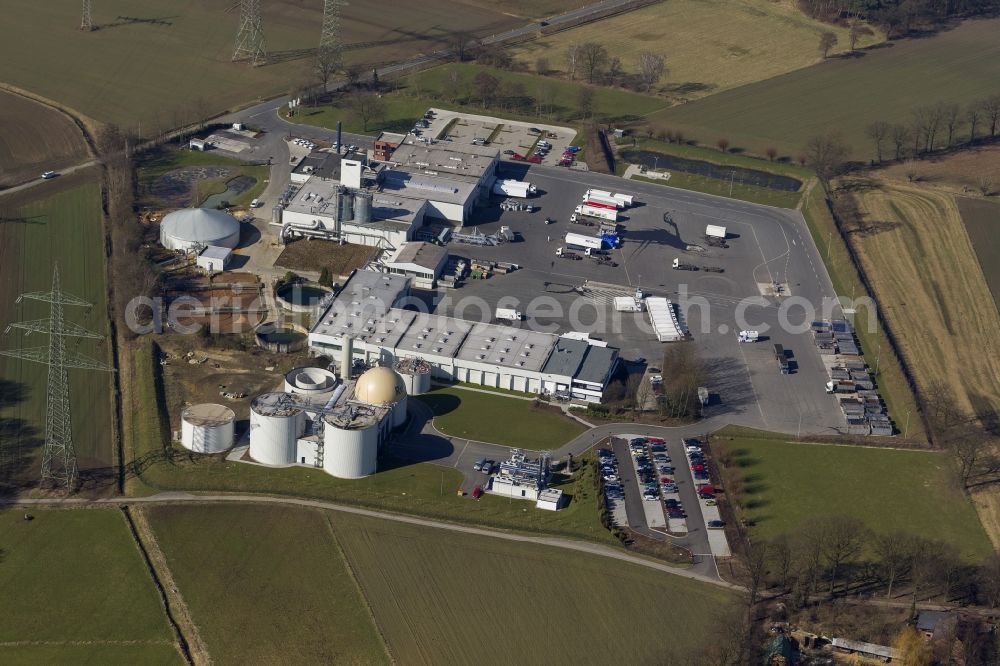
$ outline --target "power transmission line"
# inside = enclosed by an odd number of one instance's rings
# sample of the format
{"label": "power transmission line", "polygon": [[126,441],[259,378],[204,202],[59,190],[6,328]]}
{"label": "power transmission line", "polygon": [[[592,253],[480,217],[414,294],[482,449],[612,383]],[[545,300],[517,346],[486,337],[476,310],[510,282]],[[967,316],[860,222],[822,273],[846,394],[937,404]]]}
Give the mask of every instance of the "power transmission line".
{"label": "power transmission line", "polygon": [[82,0],[82,16],[80,30],[87,31],[92,31],[93,29],[92,15],[91,11],[92,7],[92,0]]}
{"label": "power transmission line", "polygon": [[53,273],[51,291],[22,293],[15,302],[20,303],[23,298],[50,303],[50,318],[13,323],[7,327],[7,332],[12,328],[24,330],[28,336],[32,332],[50,335],[48,346],[15,350],[0,350],[0,355],[48,365],[48,372],[45,439],[42,454],[41,483],[51,482],[71,489],[78,476],[76,454],[72,436],[72,423],[67,368],[88,370],[113,371],[106,363],[66,350],[66,338],[103,339],[102,335],[92,332],[76,324],[64,320],[63,305],[90,307],[90,303],[61,290],[58,264]]}
{"label": "power transmission line", "polygon": [[254,66],[266,62],[267,56],[264,35],[262,26],[261,5],[260,0],[240,0],[240,23],[232,61],[249,60]]}

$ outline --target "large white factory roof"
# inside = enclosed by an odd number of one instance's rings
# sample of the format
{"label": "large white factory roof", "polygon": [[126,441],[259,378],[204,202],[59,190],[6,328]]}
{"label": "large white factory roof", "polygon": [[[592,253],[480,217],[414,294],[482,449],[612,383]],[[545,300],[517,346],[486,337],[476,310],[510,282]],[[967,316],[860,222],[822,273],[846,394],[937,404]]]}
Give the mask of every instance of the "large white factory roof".
{"label": "large white factory roof", "polygon": [[415,172],[393,169],[383,171],[380,183],[382,193],[397,193],[403,196],[418,198],[445,203],[464,205],[474,193],[478,185],[478,181],[461,179],[453,177],[449,174],[432,175],[426,172]]}
{"label": "large white factory roof", "polygon": [[553,334],[530,331],[522,329],[486,323],[475,323],[456,357],[463,360],[510,367],[533,371],[541,371],[558,337]]}
{"label": "large white factory roof", "polygon": [[328,216],[332,217],[336,215],[336,193],[339,186],[338,182],[317,177],[309,177],[288,204],[286,210],[293,212]]}
{"label": "large white factory roof", "polygon": [[396,346],[400,353],[419,355],[431,355],[448,358],[454,358],[474,323],[468,321],[434,314],[420,313],[414,317],[409,327]]}

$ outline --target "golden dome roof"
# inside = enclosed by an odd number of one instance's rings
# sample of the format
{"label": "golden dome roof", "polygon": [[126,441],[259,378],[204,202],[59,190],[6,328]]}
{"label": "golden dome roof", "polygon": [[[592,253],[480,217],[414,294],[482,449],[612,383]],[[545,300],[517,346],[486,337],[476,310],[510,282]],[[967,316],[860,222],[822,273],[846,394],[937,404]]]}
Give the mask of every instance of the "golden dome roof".
{"label": "golden dome roof", "polygon": [[388,367],[376,367],[366,371],[358,378],[355,388],[355,398],[363,402],[374,405],[387,405],[395,403],[407,395],[402,379],[395,371]]}

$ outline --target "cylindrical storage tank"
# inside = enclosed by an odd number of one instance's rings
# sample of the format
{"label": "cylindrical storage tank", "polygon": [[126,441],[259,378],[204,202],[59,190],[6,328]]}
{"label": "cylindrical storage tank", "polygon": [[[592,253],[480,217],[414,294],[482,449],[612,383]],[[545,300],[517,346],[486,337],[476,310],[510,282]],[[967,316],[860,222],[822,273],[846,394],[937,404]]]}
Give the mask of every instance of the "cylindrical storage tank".
{"label": "cylindrical storage tank", "polygon": [[314,367],[299,367],[286,373],[284,389],[286,393],[300,394],[316,401],[328,399],[333,392],[337,383],[336,375],[328,370]]}
{"label": "cylindrical storage tank", "polygon": [[275,205],[272,209],[272,223],[278,225],[282,224],[283,214],[283,207],[280,205]]}
{"label": "cylindrical storage tank", "polygon": [[341,221],[354,221],[354,194],[346,189],[340,191],[338,195],[339,219]]}
{"label": "cylindrical storage tank", "polygon": [[234,439],[234,433],[235,413],[228,407],[216,404],[200,404],[186,408],[182,413],[182,445],[189,450],[197,453],[212,454],[224,451],[232,447]]}
{"label": "cylindrical storage tank", "polygon": [[297,440],[304,432],[306,419],[303,411],[294,406],[294,402],[288,399],[288,394],[278,393],[269,393],[256,397],[251,404],[250,433],[250,455],[257,462],[269,465],[289,465],[296,462]]}
{"label": "cylindrical storage tank", "polygon": [[168,250],[188,250],[200,247],[211,246],[234,248],[239,244],[241,229],[239,221],[224,211],[209,209],[194,208],[176,210],[166,215],[160,223],[160,242]]}
{"label": "cylindrical storage tank", "polygon": [[407,412],[406,408],[407,404],[407,397],[403,396],[400,400],[393,404],[391,417],[392,419],[392,427],[395,428],[402,426],[405,422],[407,417]]}
{"label": "cylindrical storage tank", "polygon": [[333,476],[341,478],[361,478],[375,473],[377,469],[377,461],[379,434],[379,423],[373,423],[367,427],[354,429],[342,429],[327,420],[324,430],[324,454],[323,467],[325,471]]}
{"label": "cylindrical storage tank", "polygon": [[355,221],[360,224],[371,222],[372,203],[373,197],[372,193],[365,191],[356,193],[354,203],[355,208],[354,213]]}
{"label": "cylindrical storage tank", "polygon": [[402,359],[395,365],[395,369],[402,379],[407,395],[422,395],[430,390],[431,382],[431,369],[429,365],[421,359],[411,358]]}
{"label": "cylindrical storage tank", "polygon": [[353,364],[353,336],[345,335],[342,339],[340,362],[339,370],[342,379],[346,381],[351,378],[351,372]]}

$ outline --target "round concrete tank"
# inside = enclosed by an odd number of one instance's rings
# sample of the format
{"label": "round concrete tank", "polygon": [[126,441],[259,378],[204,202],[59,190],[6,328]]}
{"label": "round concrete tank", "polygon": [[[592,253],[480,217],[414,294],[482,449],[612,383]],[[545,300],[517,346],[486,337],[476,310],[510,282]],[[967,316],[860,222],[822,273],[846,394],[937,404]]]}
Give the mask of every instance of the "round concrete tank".
{"label": "round concrete tank", "polygon": [[191,451],[198,453],[212,454],[224,451],[232,447],[234,439],[234,431],[235,413],[228,407],[216,404],[199,404],[184,409],[182,413],[182,433],[181,442],[184,447]]}
{"label": "round concrete tank", "polygon": [[299,367],[286,373],[284,389],[286,393],[300,394],[316,400],[328,398],[332,394],[337,382],[336,374],[323,368],[309,367]]}
{"label": "round concrete tank", "polygon": [[296,462],[297,440],[304,432],[306,419],[303,411],[295,405],[294,400],[287,393],[267,393],[256,397],[251,404],[250,433],[250,455],[257,462],[270,465],[289,465]]}
{"label": "round concrete tank", "polygon": [[361,191],[355,194],[354,203],[355,209],[354,213],[356,222],[360,224],[369,223],[371,219],[373,196],[371,192]]}
{"label": "round concrete tank", "polygon": [[354,194],[350,191],[342,188],[338,193],[338,200],[339,220],[343,222],[354,220]]}
{"label": "round concrete tank", "polygon": [[364,428],[344,428],[337,425],[335,420],[328,417],[324,429],[324,453],[323,470],[338,478],[361,478],[375,473],[377,469],[377,461],[379,437],[379,425],[376,421]]}
{"label": "round concrete tank", "polygon": [[431,366],[421,359],[413,358],[400,359],[401,360],[395,364],[394,368],[401,377],[408,395],[422,395],[430,390],[431,378]]}
{"label": "round concrete tank", "polygon": [[391,416],[392,420],[392,427],[397,428],[401,426],[405,423],[407,416],[407,398],[405,395],[394,404],[393,403]]}

